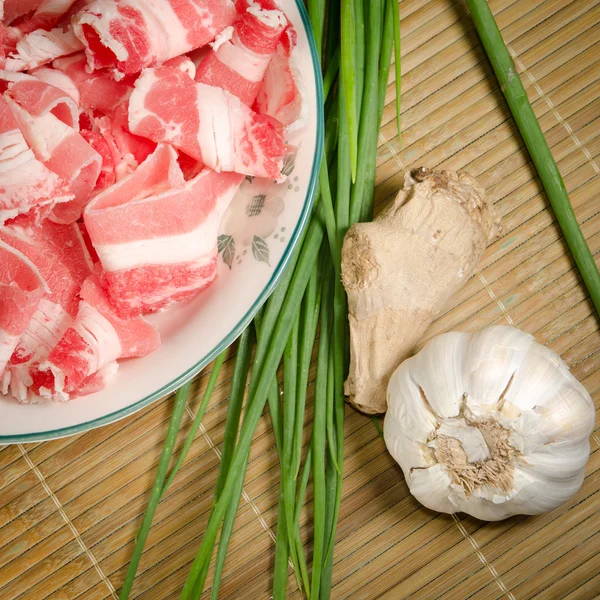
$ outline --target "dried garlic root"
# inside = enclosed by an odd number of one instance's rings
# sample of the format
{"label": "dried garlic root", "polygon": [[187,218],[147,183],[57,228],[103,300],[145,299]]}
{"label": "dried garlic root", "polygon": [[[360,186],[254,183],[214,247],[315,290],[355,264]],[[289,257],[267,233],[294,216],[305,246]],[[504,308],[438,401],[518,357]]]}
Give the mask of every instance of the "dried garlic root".
{"label": "dried garlic root", "polygon": [[349,375],[344,388],[350,403],[361,411],[371,414],[383,413],[386,409],[386,388],[393,372],[403,360],[411,355],[425,331],[451,298],[473,274],[483,252],[499,231],[499,220],[492,206],[486,201],[484,191],[470,175],[448,171],[434,172],[423,167],[406,173],[404,186],[390,207],[370,223],[359,223],[350,228],[345,238],[342,253],[342,279],[348,295],[351,342],[351,358]]}

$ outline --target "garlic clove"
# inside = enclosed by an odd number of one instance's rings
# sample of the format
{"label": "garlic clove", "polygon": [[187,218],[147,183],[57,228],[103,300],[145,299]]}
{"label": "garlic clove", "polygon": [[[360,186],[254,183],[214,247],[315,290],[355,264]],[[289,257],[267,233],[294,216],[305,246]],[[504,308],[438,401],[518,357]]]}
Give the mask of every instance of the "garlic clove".
{"label": "garlic clove", "polygon": [[438,419],[427,403],[422,401],[422,391],[412,378],[410,374],[410,369],[396,371],[392,377],[388,389],[388,396],[392,394],[403,399],[402,401],[394,403],[394,407],[388,410],[390,417],[403,424],[403,430],[407,437],[418,443],[426,443],[438,426]]}
{"label": "garlic clove", "polygon": [[554,397],[556,390],[560,388],[566,383],[570,383],[572,379],[565,363],[549,348],[536,344],[531,344],[521,363],[515,373],[512,381],[506,391],[502,411],[508,415],[513,409],[515,413],[531,410],[536,406],[544,406]]}
{"label": "garlic clove", "polygon": [[543,406],[537,406],[533,409],[522,414],[519,418],[503,424],[511,428],[522,437],[521,452],[528,454],[550,442],[559,442],[564,441],[577,444],[586,441],[589,435],[590,425],[594,420],[594,409],[587,391],[577,382],[571,381],[555,389],[554,397]]}
{"label": "garlic clove", "polygon": [[587,440],[583,443],[574,445],[569,442],[560,442],[547,444],[528,454],[526,458],[525,463],[531,470],[554,481],[560,481],[568,479],[575,473],[583,469],[589,456],[589,443]]}
{"label": "garlic clove", "polygon": [[407,482],[410,490],[414,497],[426,507],[439,512],[457,512],[457,506],[451,502],[449,491],[452,483],[448,475],[439,464],[437,464],[426,469],[413,469],[407,478]]}
{"label": "garlic clove", "polygon": [[[400,464],[400,457],[407,460],[413,469],[427,468],[437,463],[436,462],[430,449],[423,443],[417,443],[403,434],[393,435],[393,441],[387,446],[388,450],[394,459]],[[398,422],[392,417],[384,421],[384,437],[386,428],[389,430],[391,428],[395,430],[398,428]],[[410,475],[403,470],[406,479]]]}
{"label": "garlic clove", "polygon": [[484,502],[490,503],[494,505],[506,503],[516,496],[517,492],[518,491],[513,488],[507,491],[503,491],[494,486],[488,485],[484,485],[475,489],[472,494],[472,498],[479,499]]}
{"label": "garlic clove", "polygon": [[449,418],[458,416],[463,403],[464,387],[462,376],[464,352],[470,335],[464,333],[454,332],[447,335],[434,338],[428,345],[428,353],[419,353],[411,359],[410,372],[413,379],[423,391],[433,411],[441,418]]}
{"label": "garlic clove", "polygon": [[545,416],[544,423],[547,428],[555,436],[554,441],[564,441],[578,442],[588,439],[590,432],[590,423],[594,423],[595,415],[595,409],[589,394],[582,384],[573,380],[570,384],[565,384],[557,390],[554,397],[542,408],[536,408],[536,412]]}
{"label": "garlic clove", "polygon": [[[561,480],[559,484],[544,474],[526,465],[519,465],[515,470],[515,486],[519,491],[512,502],[518,504],[523,514],[539,514],[556,508],[573,496],[580,489],[584,476],[584,471],[578,471],[568,478]],[[522,496],[521,490],[527,490]]]}
{"label": "garlic clove", "polygon": [[464,361],[465,366],[463,374],[468,407],[475,416],[485,416],[491,414],[503,400],[504,394],[521,363],[529,347],[534,340],[532,336],[514,328],[501,326],[486,328],[472,336],[466,350]]}
{"label": "garlic clove", "polygon": [[463,498],[457,506],[454,512],[466,512],[479,519],[489,521],[494,521],[503,519],[509,517],[512,513],[507,508],[509,504],[503,495],[497,493],[497,490],[490,489],[486,491],[489,486],[483,486],[477,492],[482,495],[486,494],[485,498],[479,497],[473,495],[468,498]]}

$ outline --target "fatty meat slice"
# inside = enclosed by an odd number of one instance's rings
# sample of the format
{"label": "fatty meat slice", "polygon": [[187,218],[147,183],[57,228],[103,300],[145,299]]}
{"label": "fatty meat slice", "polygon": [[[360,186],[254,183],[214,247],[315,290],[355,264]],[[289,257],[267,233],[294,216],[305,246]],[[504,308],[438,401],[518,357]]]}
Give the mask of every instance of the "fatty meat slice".
{"label": "fatty meat slice", "polygon": [[82,136],[102,158],[101,170],[92,195],[94,195],[133,172],[156,148],[156,144],[150,140],[131,134],[128,129],[127,120],[127,108],[124,104],[116,110],[112,119],[106,116],[96,117],[91,117],[80,132]]}
{"label": "fatty meat slice", "polygon": [[193,79],[185,72],[177,68],[163,67],[145,69],[135,83],[134,90],[129,100],[129,108],[128,125],[131,132],[159,143],[167,142],[177,147],[198,160],[202,160],[202,152],[200,142],[200,123],[197,106],[197,89]]}
{"label": "fatty meat slice", "polygon": [[89,67],[93,70],[104,68],[111,69],[117,79],[139,71],[144,67],[160,63],[202,46],[213,40],[216,35],[233,21],[236,14],[232,0],[155,0],[151,2],[144,0],[95,0],[76,14],[72,21],[76,35],[84,45]]}
{"label": "fatty meat slice", "polygon": [[98,120],[100,129],[104,135],[111,137],[118,153],[115,157],[115,163],[117,166],[117,181],[130,171],[125,171],[121,172],[118,167],[121,162],[129,164],[134,168],[141,163],[156,149],[157,143],[144,137],[135,135],[129,130],[128,115],[128,102],[124,102],[116,109],[113,118],[103,117]]}
{"label": "fatty meat slice", "polygon": [[99,175],[94,189],[94,193],[102,191],[111,185],[116,181],[115,164],[112,149],[103,135],[96,130],[86,129],[82,129],[80,133],[86,141],[101,157],[101,166]]}
{"label": "fatty meat slice", "polygon": [[72,200],[73,196],[66,182],[37,159],[28,145],[4,96],[0,96],[0,225],[7,221],[32,210],[47,210],[56,203],[62,203]]}
{"label": "fatty meat slice", "polygon": [[98,370],[98,371],[84,379],[78,388],[75,395],[71,394],[71,398],[75,397],[80,397],[99,392],[106,388],[107,385],[113,380],[117,373],[119,366],[118,361],[112,361]]}
{"label": "fatty meat slice", "polygon": [[210,285],[216,276],[217,262],[217,235],[221,218],[244,177],[234,173],[219,174],[206,168],[190,181],[185,181],[179,167],[177,153],[168,145],[159,145],[156,151],[132,174],[97,196],[87,207],[84,216],[85,224],[103,267],[103,279],[112,303],[119,315],[125,316],[153,312],[190,297]]}
{"label": "fatty meat slice", "polygon": [[89,200],[99,175],[102,164],[102,158],[85,140],[77,131],[62,122],[51,113],[40,116],[33,116],[15,102],[9,99],[10,106],[19,124],[25,138],[39,160],[43,161],[46,166],[67,181],[71,191],[75,196],[72,201],[55,206],[50,217],[56,223],[68,224],[76,221],[81,216],[83,208]]}
{"label": "fatty meat slice", "polygon": [[141,317],[123,319],[116,315],[97,276],[92,274],[83,284],[80,293],[81,299],[76,319],[50,353],[47,359],[30,367],[30,374],[33,380],[32,389],[39,396],[59,401],[67,401],[79,395],[80,388],[89,393],[91,386],[93,391],[98,391],[98,377],[105,382],[107,376],[114,375],[114,362],[121,358],[145,356],[160,347],[160,338],[157,330]]}
{"label": "fatty meat slice", "polygon": [[71,8],[76,0],[42,0],[42,2],[36,2],[37,6],[28,18],[20,20],[18,24],[9,28],[9,40],[11,35],[20,39],[22,36],[37,30],[50,30],[57,26],[63,17]]}
{"label": "fatty meat slice", "polygon": [[279,178],[287,149],[283,139],[283,126],[269,116],[257,114],[233,95],[221,88],[195,82],[182,71],[166,67],[145,69],[137,80],[129,102],[129,131],[157,142],[167,142],[216,171],[232,171],[246,175],[273,178]]}
{"label": "fatty meat slice", "polygon": [[34,12],[26,17],[21,19],[12,26],[5,27],[3,33],[3,43],[6,50],[12,51],[16,50],[17,43],[27,35],[37,31],[48,31],[58,26],[61,20],[75,2],[75,0],[44,0]]}
{"label": "fatty meat slice", "polygon": [[17,250],[0,241],[0,378],[10,358],[47,288],[45,282],[38,269],[21,253]]}
{"label": "fatty meat slice", "polygon": [[37,267],[47,284],[48,289],[39,304],[11,357],[4,375],[0,380],[0,391],[5,394],[9,391],[20,402],[33,402],[37,400],[29,388],[33,384],[28,370],[31,364],[45,359],[70,325],[77,313],[79,302],[79,291],[83,283],[92,272],[93,265],[81,231],[77,224],[65,226],[56,224],[47,219],[36,227],[10,227],[0,228],[0,240],[21,252]]}
{"label": "fatty meat slice", "polygon": [[195,78],[198,82],[223,88],[236,96],[246,105],[252,106],[260,89],[267,68],[277,48],[280,38],[289,24],[285,15],[272,0],[242,0],[237,3],[238,16],[233,26],[221,33],[213,44],[213,48],[199,65]]}
{"label": "fatty meat slice", "polygon": [[258,113],[268,115],[278,120],[286,127],[299,122],[303,123],[307,108],[303,101],[302,95],[299,85],[300,77],[292,69],[290,55],[281,44],[266,69],[262,86],[256,100],[255,108]]}
{"label": "fatty meat slice", "polygon": [[[100,172],[93,194],[94,195],[134,171],[138,164],[138,161],[132,150],[131,144],[133,136],[124,131],[114,122],[107,117],[93,118],[89,129],[83,129],[81,134],[90,145],[102,158],[102,164]],[[143,160],[153,150],[152,146],[146,152],[141,154]],[[133,139],[133,143],[136,149],[138,145]]]}
{"label": "fatty meat slice", "polygon": [[8,94],[22,107],[34,116],[42,116],[50,112],[65,124],[75,129],[79,129],[79,109],[74,99],[62,90],[31,75],[23,73],[16,73],[0,70],[0,80],[7,86]]}
{"label": "fatty meat slice", "polygon": [[70,56],[57,59],[53,61],[52,66],[67,77],[71,86],[77,90],[81,107],[89,110],[98,111],[105,115],[113,115],[116,108],[124,102],[130,95],[133,88],[133,82],[128,78],[117,82],[107,71],[96,71],[90,74],[86,69],[86,58],[83,51]]}
{"label": "fatty meat slice", "polygon": [[57,58],[74,53],[82,49],[83,45],[75,35],[71,25],[55,27],[49,31],[38,29],[26,35],[17,42],[15,50],[7,54],[4,63],[4,68],[9,71],[22,71],[34,69],[50,62]]}
{"label": "fatty meat slice", "polygon": [[71,98],[78,107],[80,103],[80,97],[78,89],[72,80],[66,74],[59,70],[47,65],[33,70],[29,73],[35,78],[61,90]]}

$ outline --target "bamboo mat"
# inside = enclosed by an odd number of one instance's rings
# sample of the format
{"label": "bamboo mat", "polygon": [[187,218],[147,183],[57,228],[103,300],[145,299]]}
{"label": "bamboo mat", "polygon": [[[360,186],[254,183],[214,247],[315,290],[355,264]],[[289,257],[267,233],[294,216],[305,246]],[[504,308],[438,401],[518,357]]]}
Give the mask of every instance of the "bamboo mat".
{"label": "bamboo mat", "polygon": [[[401,147],[393,123],[393,87],[389,87],[379,151],[376,199],[381,205],[397,191],[406,165],[464,169],[481,180],[503,218],[503,235],[486,252],[480,268],[427,336],[451,329],[471,331],[491,323],[514,323],[560,353],[600,406],[600,333],[596,319],[479,43],[463,2],[450,0],[402,0],[403,137]],[[335,551],[333,599],[432,599],[587,600],[600,597],[600,434],[598,427],[591,439],[592,452],[582,489],[566,506],[546,515],[488,524],[469,518],[434,514],[414,501],[370,419],[347,408],[344,494]],[[0,600],[98,600],[117,596],[151,487],[172,404],[170,397],[123,421],[79,436],[47,443],[9,446],[0,451]],[[600,251],[600,0],[491,0],[491,5],[565,179],[577,215],[594,253]],[[202,428],[178,479],[160,505],[134,588],[134,597],[151,600],[176,599],[205,526],[218,467],[232,366],[232,355],[226,364]],[[278,465],[269,420],[265,415],[257,431],[220,595],[222,599],[269,599],[277,512]],[[189,422],[204,392],[206,373],[196,382],[188,409]],[[301,598],[291,574],[288,597]]]}

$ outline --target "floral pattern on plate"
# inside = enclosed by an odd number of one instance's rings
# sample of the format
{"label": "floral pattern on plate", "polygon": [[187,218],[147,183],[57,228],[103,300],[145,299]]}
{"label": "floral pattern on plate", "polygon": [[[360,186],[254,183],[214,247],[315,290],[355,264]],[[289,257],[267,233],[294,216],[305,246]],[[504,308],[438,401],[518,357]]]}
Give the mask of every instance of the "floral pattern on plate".
{"label": "floral pattern on plate", "polygon": [[251,255],[256,261],[265,263],[270,266],[270,256],[269,239],[279,227],[280,231],[273,238],[284,243],[285,238],[279,235],[285,231],[285,227],[280,227],[280,221],[285,208],[285,202],[294,199],[290,197],[298,188],[292,177],[295,166],[296,150],[286,156],[282,172],[287,178],[282,184],[269,179],[248,177],[243,181],[223,220],[218,241],[218,251],[223,262],[231,269],[235,263],[240,264],[248,254],[248,250],[251,246]]}

